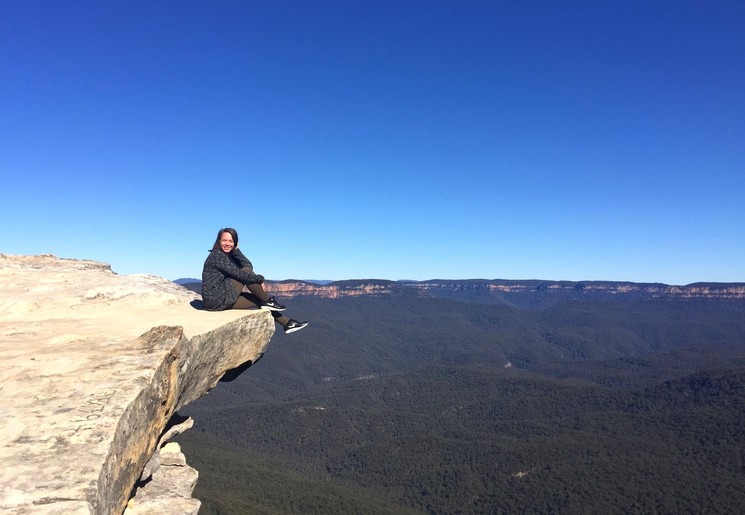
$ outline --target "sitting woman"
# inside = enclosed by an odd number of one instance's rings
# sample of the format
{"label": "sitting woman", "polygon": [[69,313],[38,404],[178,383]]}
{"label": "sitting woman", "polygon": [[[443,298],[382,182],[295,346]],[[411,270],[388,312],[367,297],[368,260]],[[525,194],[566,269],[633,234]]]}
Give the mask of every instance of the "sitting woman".
{"label": "sitting woman", "polygon": [[[284,328],[285,333],[292,333],[307,326],[309,322],[299,322],[280,314],[286,307],[279,304],[263,287],[264,277],[254,273],[252,264],[238,248],[238,234],[234,228],[220,229],[212,249],[204,264],[202,276],[202,298],[205,309],[213,311],[231,309],[253,309],[258,308],[270,310],[276,322]],[[244,292],[244,285],[249,292]]]}

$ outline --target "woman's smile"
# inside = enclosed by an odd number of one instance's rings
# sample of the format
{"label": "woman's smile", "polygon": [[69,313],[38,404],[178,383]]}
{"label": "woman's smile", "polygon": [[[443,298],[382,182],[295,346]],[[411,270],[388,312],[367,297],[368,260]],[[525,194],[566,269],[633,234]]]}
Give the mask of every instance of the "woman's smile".
{"label": "woman's smile", "polygon": [[229,232],[225,232],[221,235],[220,242],[220,246],[223,252],[228,253],[232,251],[234,247],[234,242],[232,237]]}

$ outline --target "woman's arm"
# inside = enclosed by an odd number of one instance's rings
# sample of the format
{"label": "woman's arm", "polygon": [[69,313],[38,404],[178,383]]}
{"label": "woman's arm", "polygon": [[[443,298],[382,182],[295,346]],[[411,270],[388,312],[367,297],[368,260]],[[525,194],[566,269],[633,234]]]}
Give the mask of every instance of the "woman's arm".
{"label": "woman's arm", "polygon": [[253,269],[252,262],[251,264],[250,260],[237,248],[233,250],[233,257],[238,263],[240,268],[249,268]]}
{"label": "woman's arm", "polygon": [[[245,284],[259,284],[264,282],[264,277],[251,271],[243,271],[232,261],[228,255],[219,250],[216,250],[212,252],[218,252],[218,259],[215,260],[215,266],[220,272]],[[248,267],[252,268],[250,262],[241,254],[248,264]]]}

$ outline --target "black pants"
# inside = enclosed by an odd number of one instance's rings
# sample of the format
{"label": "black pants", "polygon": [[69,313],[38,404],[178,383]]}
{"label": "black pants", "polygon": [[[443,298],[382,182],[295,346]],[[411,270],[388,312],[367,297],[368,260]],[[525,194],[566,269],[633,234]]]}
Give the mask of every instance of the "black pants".
{"label": "black pants", "polygon": [[[270,295],[264,289],[261,284],[245,284],[235,279],[231,278],[230,280],[239,295],[237,301],[229,309],[258,309],[262,301],[269,301]],[[276,322],[285,327],[289,321],[289,318],[276,311],[270,311]],[[246,271],[250,271],[250,269],[243,269]],[[247,293],[244,289],[248,289]]]}

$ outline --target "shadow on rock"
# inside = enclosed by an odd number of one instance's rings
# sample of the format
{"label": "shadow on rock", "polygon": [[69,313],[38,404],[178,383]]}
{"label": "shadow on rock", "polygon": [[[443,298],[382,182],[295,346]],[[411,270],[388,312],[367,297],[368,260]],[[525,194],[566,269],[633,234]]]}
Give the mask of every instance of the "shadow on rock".
{"label": "shadow on rock", "polygon": [[220,382],[230,382],[236,379],[244,372],[263,357],[263,352],[254,361],[250,360],[234,368],[229,370],[224,374],[220,380]]}

